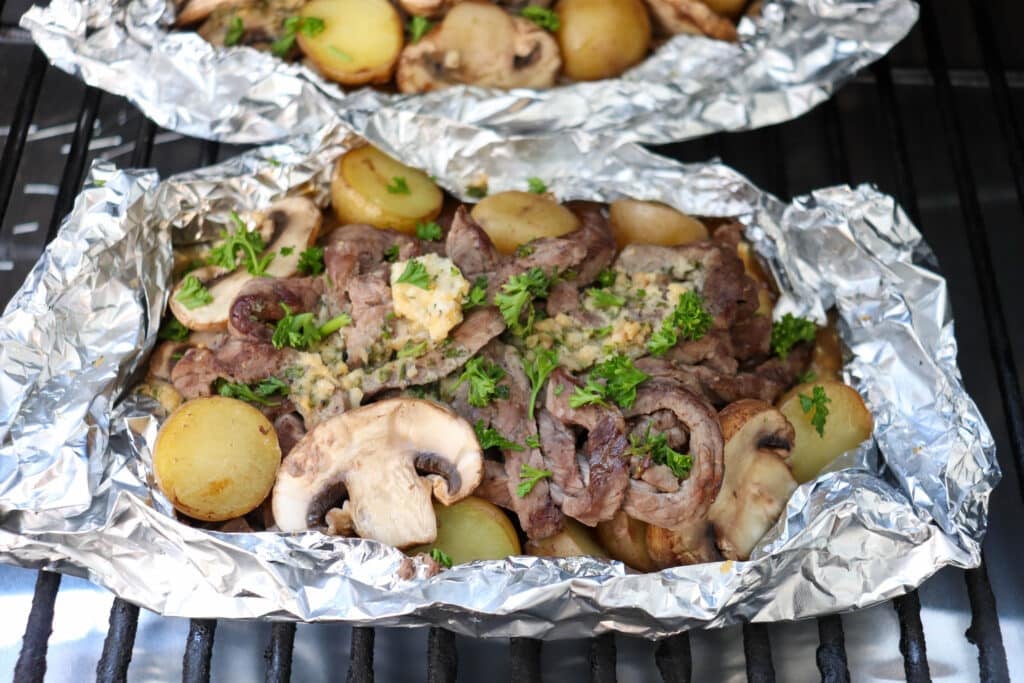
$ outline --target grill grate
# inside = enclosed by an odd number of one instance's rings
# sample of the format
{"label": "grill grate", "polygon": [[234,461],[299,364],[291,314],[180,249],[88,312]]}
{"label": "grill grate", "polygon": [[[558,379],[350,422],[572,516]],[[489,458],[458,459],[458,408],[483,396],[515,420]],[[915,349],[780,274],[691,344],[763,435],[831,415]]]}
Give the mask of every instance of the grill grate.
{"label": "grill grate", "polygon": [[[994,410],[1002,409],[1010,455],[1024,494],[1024,411],[1011,334],[1001,296],[1006,289],[995,266],[1004,238],[989,229],[970,155],[972,150],[964,122],[965,92],[980,91],[988,96],[1012,178],[1016,203],[1024,210],[1024,143],[1014,104],[1024,85],[1020,70],[1007,70],[996,22],[1014,23],[1010,1],[962,0],[951,3],[921,0],[921,23],[893,57],[879,61],[856,79],[852,96],[871,100],[874,104],[860,104],[877,118],[879,139],[883,140],[889,177],[883,187],[896,195],[916,224],[935,211],[933,198],[921,196],[914,170],[916,157],[904,124],[907,111],[921,114],[920,90],[925,89],[938,116],[946,157],[937,163],[949,163],[969,254],[965,269],[973,271],[998,393],[987,411],[995,429]],[[0,123],[10,122],[0,160],[0,263],[13,262],[17,273],[23,273],[56,231],[80,187],[105,95],[93,88],[85,88],[44,236],[28,249],[17,246],[8,225],[18,177],[34,163],[25,154],[47,74],[53,73],[40,52],[33,48],[21,79],[4,70],[8,53],[28,50],[25,34],[12,25],[16,15],[0,2],[0,81],[17,85],[18,95],[9,115],[0,103]],[[781,196],[789,196],[793,177],[814,186],[854,180],[855,154],[864,154],[847,138],[841,101],[848,96],[846,91],[799,121],[754,132],[661,147],[660,151],[684,160],[720,156],[748,171],[758,183]],[[976,647],[982,681],[1009,681],[1009,669],[992,585],[986,565],[963,573],[972,619],[965,638]],[[47,651],[61,575],[40,570],[14,678],[20,682],[42,681],[47,667]],[[140,615],[139,608],[115,598],[96,674],[101,681],[127,681]],[[932,680],[918,591],[892,601],[899,627],[903,671],[909,682]],[[842,616],[819,617],[816,661],[822,682],[850,681],[850,668]],[[214,620],[191,620],[181,669],[185,681],[209,681],[217,624]],[[775,681],[771,625],[746,624],[741,631],[748,681]],[[666,683],[688,682],[695,676],[690,636],[683,634],[660,640],[653,649],[654,663]],[[427,632],[427,681],[454,681],[459,673],[456,640],[453,633],[434,627]],[[297,627],[290,623],[274,623],[265,649],[266,681],[289,681]],[[369,627],[352,629],[348,682],[374,681],[374,630]],[[540,681],[542,672],[542,643],[529,639],[510,640],[511,680]],[[616,635],[594,637],[589,644],[590,679],[602,683],[617,680]],[[161,131],[141,116],[129,157],[132,166],[150,166]],[[202,142],[195,164],[213,163],[222,151],[216,143]],[[792,155],[786,142],[796,137],[822,140],[820,149],[808,144]],[[3,301],[22,279],[17,275],[0,286]],[[752,159],[736,153],[737,139],[758,152]],[[981,64],[961,58],[972,50],[977,45]],[[950,69],[947,54],[952,54],[958,68]],[[1021,499],[1014,497],[1015,510],[1019,515]]]}

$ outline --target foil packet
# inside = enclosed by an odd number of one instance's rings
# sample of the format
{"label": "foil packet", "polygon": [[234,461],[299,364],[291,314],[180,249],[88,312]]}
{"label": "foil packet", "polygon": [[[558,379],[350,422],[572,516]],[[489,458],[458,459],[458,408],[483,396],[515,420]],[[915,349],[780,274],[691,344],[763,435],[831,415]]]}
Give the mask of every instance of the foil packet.
{"label": "foil packet", "polygon": [[665,143],[723,131],[751,129],[795,118],[825,100],[860,69],[883,56],[911,30],[919,13],[913,0],[768,0],[757,17],[740,20],[738,42],[730,43],[692,35],[678,35],[660,47],[647,60],[616,79],[569,84],[545,90],[500,90],[462,86],[419,95],[392,94],[369,88],[345,91],[300,64],[289,64],[248,47],[216,48],[192,31],[175,30],[173,2],[165,0],[54,0],[46,7],[30,7],[20,22],[54,65],[96,87],[128,98],[160,126],[183,134],[235,143],[263,143],[312,133],[339,118],[361,133],[379,113],[425,116],[501,138],[531,136],[555,138],[575,129],[649,143]]}
{"label": "foil packet", "polygon": [[129,391],[142,374],[169,291],[173,241],[186,243],[215,234],[233,209],[255,210],[286,194],[303,193],[325,206],[333,160],[364,139],[338,125],[160,182],[152,171],[120,171],[105,163],[94,164],[86,190],[0,320],[0,561],[82,575],[134,603],[166,615],[197,618],[257,618],[400,626],[432,624],[474,636],[580,637],[613,630],[653,638],[693,628],[807,617],[870,605],[905,593],[945,565],[978,566],[989,495],[1000,476],[991,433],[960,380],[945,280],[925,265],[934,258],[896,201],[869,186],[825,188],[784,204],[721,163],[679,164],[625,142],[610,145],[576,133],[553,145],[537,140],[477,149],[443,140],[446,156],[427,149],[417,162],[455,194],[483,175],[493,191],[520,186],[524,177],[541,176],[559,198],[609,201],[625,196],[663,201],[693,215],[737,217],[784,292],[775,313],[794,312],[821,320],[835,306],[848,356],[843,377],[859,390],[876,419],[873,440],[833,463],[823,475],[797,488],[779,521],[758,544],[750,561],[710,563],[636,575],[617,562],[589,558],[549,559],[523,556],[461,565],[432,577],[396,549],[369,540],[328,537],[318,532],[226,534],[187,526],[172,517],[167,502],[152,484],[151,454],[160,419],[156,404]]}

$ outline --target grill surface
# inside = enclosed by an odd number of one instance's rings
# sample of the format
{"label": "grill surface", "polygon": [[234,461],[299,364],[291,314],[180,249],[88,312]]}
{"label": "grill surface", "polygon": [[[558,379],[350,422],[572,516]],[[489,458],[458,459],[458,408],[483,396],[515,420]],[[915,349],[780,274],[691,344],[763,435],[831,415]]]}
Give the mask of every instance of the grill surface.
{"label": "grill surface", "polygon": [[[690,162],[717,156],[784,198],[830,184],[872,182],[899,198],[932,245],[950,284],[965,381],[994,431],[1007,482],[993,496],[985,566],[973,571],[944,570],[908,596],[867,610],[797,623],[746,626],[679,636],[652,643],[622,636],[541,644],[534,640],[476,641],[437,629],[407,630],[167,619],[136,609],[81,580],[3,566],[0,570],[0,600],[5,618],[0,630],[0,673],[25,681],[82,681],[95,668],[97,680],[236,680],[299,681],[336,679],[347,669],[347,681],[451,680],[582,680],[749,681],[1024,680],[1024,594],[1019,589],[1016,552],[1024,538],[1016,521],[1024,510],[1024,413],[1016,364],[1024,350],[1024,317],[1014,295],[1024,289],[1024,271],[1015,259],[1024,253],[1024,150],[1020,114],[1024,104],[1024,54],[1016,46],[1013,28],[1024,22],[1024,7],[1012,0],[923,0],[921,23],[890,57],[864,72],[829,102],[798,121],[767,129],[663,146],[656,151]],[[7,302],[69,209],[90,160],[102,156],[122,166],[155,166],[165,175],[232,156],[238,149],[185,138],[156,128],[124,100],[100,93],[50,67],[15,24],[28,2],[0,0],[0,82],[10,95],[0,99],[0,301]]]}

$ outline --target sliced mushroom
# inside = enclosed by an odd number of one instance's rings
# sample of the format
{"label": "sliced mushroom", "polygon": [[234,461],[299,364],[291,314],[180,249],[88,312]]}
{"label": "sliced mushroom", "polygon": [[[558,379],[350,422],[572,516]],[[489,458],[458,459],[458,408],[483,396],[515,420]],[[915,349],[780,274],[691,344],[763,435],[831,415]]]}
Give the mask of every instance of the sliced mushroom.
{"label": "sliced mushroom", "polygon": [[713,527],[707,519],[700,520],[668,529],[651,525],[646,528],[646,546],[652,564],[658,569],[676,566],[683,566],[720,560],[721,556],[716,548]]}
{"label": "sliced mushroom", "polygon": [[543,88],[552,86],[562,65],[557,43],[552,35],[527,19],[509,14],[495,5],[470,2],[464,2],[452,8],[442,22],[416,43],[407,45],[401,54],[396,76],[396,83],[402,92],[413,93],[430,91],[456,84],[462,84],[501,88]]}
{"label": "sliced mushroom", "polygon": [[433,18],[441,16],[447,12],[454,5],[464,0],[399,0],[399,4],[403,10],[412,15]]}
{"label": "sliced mushroom", "polygon": [[447,506],[469,495],[481,482],[484,458],[471,425],[442,406],[425,400],[402,398],[381,401],[341,414],[318,425],[303,438],[282,462],[272,497],[274,518],[282,531],[297,532],[313,527],[324,527],[327,511],[341,507],[341,499],[346,497],[353,528],[360,537],[377,540],[401,548],[434,541],[438,532],[430,494]]}
{"label": "sliced mushroom", "polygon": [[713,525],[718,547],[727,559],[747,560],[757,542],[776,522],[797,485],[785,460],[794,446],[795,433],[793,427],[781,412],[767,403],[747,399],[730,404],[721,411],[719,418],[725,440],[725,472],[720,493],[708,512],[708,518]]}
{"label": "sliced mushroom", "polygon": [[700,0],[646,0],[657,30],[662,34],[673,35],[684,33],[688,34],[705,35],[712,38],[728,41],[736,41],[738,36],[735,24],[729,19],[720,15]]}
{"label": "sliced mushroom", "polygon": [[174,22],[179,26],[189,26],[205,19],[216,10],[225,10],[244,6],[252,0],[186,0],[180,5]]}
{"label": "sliced mushroom", "polygon": [[[205,19],[197,31],[208,42],[215,45],[225,45],[228,35],[237,31],[239,24],[242,28],[241,34],[233,36],[232,45],[242,45],[264,50],[270,50],[274,42],[287,34],[285,23],[288,18],[298,14],[306,0],[266,0],[242,2],[234,0],[193,0],[183,11],[178,20],[182,24],[182,17],[191,18],[200,14],[199,8],[207,13],[195,20]],[[285,57],[290,57],[300,52],[294,45]],[[209,4],[213,5],[212,11],[206,8]]]}
{"label": "sliced mushroom", "polygon": [[[314,202],[302,197],[289,197],[276,202],[258,217],[259,229],[266,245],[265,253],[274,254],[264,274],[269,277],[288,277],[296,273],[300,254],[317,240],[321,224],[321,214]],[[242,266],[232,272],[212,265],[189,272],[206,287],[213,299],[209,304],[189,308],[177,299],[185,278],[173,289],[170,300],[170,308],[179,321],[192,330],[226,330],[232,304],[248,281],[254,278]]]}

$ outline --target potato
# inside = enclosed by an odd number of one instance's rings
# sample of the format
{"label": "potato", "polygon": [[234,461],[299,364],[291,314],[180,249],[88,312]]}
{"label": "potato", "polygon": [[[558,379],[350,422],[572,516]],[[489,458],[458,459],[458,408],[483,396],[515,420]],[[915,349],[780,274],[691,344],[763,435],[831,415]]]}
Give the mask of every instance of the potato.
{"label": "potato", "polygon": [[771,316],[774,306],[775,297],[773,293],[775,289],[774,282],[771,275],[764,268],[758,258],[756,252],[748,242],[742,240],[737,247],[737,253],[743,263],[746,274],[758,283],[758,308],[755,313],[759,315]]}
{"label": "potato", "polygon": [[518,246],[541,237],[558,237],[579,228],[579,220],[575,214],[548,196],[519,191],[507,191],[488,196],[479,202],[471,211],[472,217],[484,230],[501,253],[512,254]]}
{"label": "potato", "polygon": [[622,510],[619,510],[612,519],[598,524],[596,528],[596,535],[601,544],[612,558],[620,561],[630,567],[643,572],[655,571],[656,567],[648,551],[647,540],[648,524],[630,517]]}
{"label": "potato", "polygon": [[370,83],[383,83],[390,80],[404,42],[403,28],[399,14],[388,0],[312,0],[301,9],[300,16],[304,18],[316,18],[324,21],[324,30],[309,36],[300,29],[296,35],[298,45],[320,72],[327,78],[346,85],[362,85]]}
{"label": "potato", "polygon": [[661,203],[628,199],[614,201],[609,207],[610,226],[617,243],[620,248],[630,244],[651,244],[663,246],[675,246],[708,239],[709,231],[702,222]]}
{"label": "potato", "polygon": [[222,521],[244,515],[256,508],[269,494],[281,461],[281,453],[274,428],[265,416],[249,404],[235,399],[214,396],[191,400],[178,407],[168,418],[159,431],[153,457],[156,484],[178,511],[193,518],[206,521]]}
{"label": "potato", "polygon": [[[834,380],[826,380],[801,384],[787,392],[779,401],[778,407],[796,429],[795,446],[787,461],[797,482],[803,483],[816,477],[825,466],[841,454],[854,448],[871,436],[873,429],[873,418],[857,391],[842,382]],[[829,410],[824,429],[824,436],[819,435],[810,421],[815,411],[804,413],[799,398],[800,394],[811,396],[815,386],[821,386],[831,402],[827,404]]]}
{"label": "potato", "polygon": [[522,553],[515,528],[503,511],[489,502],[478,497],[470,496],[450,506],[445,506],[435,500],[434,507],[438,529],[436,539],[433,543],[416,547],[407,551],[411,556],[420,553],[430,553],[432,549],[437,548],[446,553],[455,565],[478,560],[495,560]]}
{"label": "potato", "polygon": [[443,195],[435,183],[423,172],[404,165],[372,147],[366,146],[348,152],[338,161],[332,181],[331,194],[334,212],[341,223],[366,223],[381,228],[390,228],[414,235],[417,223],[433,220],[441,210]]}
{"label": "potato", "polygon": [[528,541],[525,548],[527,554],[545,557],[566,557],[589,556],[607,558],[608,554],[594,539],[590,530],[578,522],[570,518],[565,518],[565,524],[563,530],[555,535],[544,539]]}
{"label": "potato", "polygon": [[830,319],[829,326],[818,328],[809,372],[813,373],[814,379],[819,380],[831,379],[836,380],[840,379],[843,361],[842,356],[842,349],[838,334],[834,326],[834,322]]}
{"label": "potato", "polygon": [[641,0],[559,0],[555,7],[560,24],[557,34],[565,74],[573,80],[585,81],[616,77],[645,58],[650,48],[652,30],[647,8]]}
{"label": "potato", "polygon": [[721,15],[735,19],[740,16],[749,0],[700,0],[706,5],[715,12]]}

